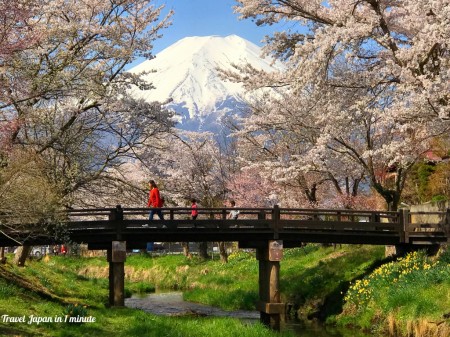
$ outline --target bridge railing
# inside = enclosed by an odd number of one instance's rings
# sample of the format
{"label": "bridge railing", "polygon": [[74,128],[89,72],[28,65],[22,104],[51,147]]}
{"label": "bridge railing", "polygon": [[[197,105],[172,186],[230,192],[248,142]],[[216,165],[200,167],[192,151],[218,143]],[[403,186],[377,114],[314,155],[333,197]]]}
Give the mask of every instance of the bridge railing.
{"label": "bridge railing", "polygon": [[394,223],[399,221],[399,213],[391,211],[373,211],[357,210],[335,209],[302,209],[280,208],[280,214],[283,219],[317,220],[326,221],[358,222],[387,222]]}
{"label": "bridge railing", "polygon": [[[230,211],[239,209],[240,213],[239,217],[253,218],[257,219],[258,215],[262,212],[265,214],[273,214],[272,209],[250,208],[198,208],[199,217],[198,220],[213,219],[226,219]],[[105,219],[106,221],[113,212],[117,211],[117,208],[107,208],[103,209],[97,209],[71,210],[67,211],[68,218],[72,220],[92,220],[96,219],[100,220]],[[160,208],[166,220],[189,219],[192,211],[192,208],[174,207]],[[121,208],[124,219],[148,219],[150,208]]]}
{"label": "bridge railing", "polygon": [[[199,217],[195,220],[191,220],[192,209],[188,207],[170,207],[161,209],[166,221],[155,220],[149,221],[150,208],[123,208],[119,205],[114,208],[73,209],[62,212],[59,219],[66,224],[69,231],[95,235],[100,237],[104,234],[120,238],[123,233],[152,231],[154,229],[167,228],[174,231],[189,231],[189,228],[195,228],[197,232],[217,233],[219,229],[225,230],[231,237],[235,233],[281,234],[320,235],[327,233],[335,236],[342,235],[360,235],[398,238],[398,242],[405,243],[431,244],[435,242],[450,242],[450,209],[445,212],[412,212],[403,209],[397,212],[364,210],[281,208],[277,206],[270,208],[198,208]],[[14,224],[6,226],[0,214],[0,230],[6,235],[29,239],[25,227],[21,226],[19,232]],[[233,210],[238,210],[240,214],[237,220],[228,219],[228,214]],[[40,227],[29,223],[31,229]]]}
{"label": "bridge railing", "polygon": [[[379,237],[381,242],[385,240],[392,242],[420,244],[431,244],[450,241],[450,212],[411,212],[403,208],[397,212],[389,211],[356,210],[338,209],[323,209],[281,208],[277,206],[270,208],[198,208],[199,217],[195,220],[191,220],[192,209],[188,207],[170,207],[161,209],[166,221],[155,220],[148,221],[150,208],[123,208],[118,206],[114,208],[104,209],[72,210],[67,212],[68,224],[71,230],[78,231],[89,230],[113,235],[119,239],[126,232],[139,230],[143,233],[164,228],[173,233],[193,229],[197,231],[210,233],[224,230],[228,233],[273,233],[275,237],[282,235],[306,235],[312,240],[317,237],[325,235],[363,237]],[[240,214],[238,220],[228,219],[228,214],[233,210],[239,210]],[[419,216],[428,217],[437,216],[440,220],[425,220]]]}
{"label": "bridge railing", "polygon": [[[389,211],[356,210],[338,209],[319,209],[281,208],[277,206],[270,208],[198,208],[199,217],[195,220],[191,220],[192,209],[188,207],[173,207],[161,208],[166,220],[170,220],[163,223],[158,219],[148,221],[149,208],[123,208],[118,206],[114,208],[105,209],[71,210],[67,212],[71,228],[76,229],[94,228],[116,230],[140,227],[156,228],[167,227],[171,229],[192,228],[239,228],[268,229],[278,232],[283,231],[296,231],[321,232],[326,231],[359,232],[382,232],[387,235],[391,234],[400,237],[400,242],[407,242],[426,227],[436,228],[436,233],[444,233],[447,225],[428,225],[421,223],[416,223],[415,218],[421,213],[402,210],[397,212]],[[238,220],[228,219],[228,215],[233,209],[240,212]],[[434,212],[440,217],[446,219],[447,212]],[[421,212],[430,216],[433,212]]]}
{"label": "bridge railing", "polygon": [[[192,209],[188,207],[161,208],[166,220],[170,220],[171,228],[201,225],[212,227],[226,228],[232,226],[249,226],[274,229],[279,230],[305,227],[310,228],[315,227],[319,229],[332,229],[389,230],[398,231],[402,229],[401,220],[398,212],[360,211],[351,210],[309,209],[302,209],[280,208],[276,206],[271,208],[198,208],[198,216],[197,220],[191,220]],[[92,226],[96,224],[100,227],[113,226],[111,222],[108,226],[108,221],[119,219],[123,222],[122,226],[155,226],[162,225],[156,217],[152,222],[148,220],[150,208],[123,208],[118,206],[114,208],[106,209],[72,210],[68,211],[68,218],[73,226],[81,228],[85,225]],[[233,210],[239,210],[238,220],[228,219],[228,214]]]}
{"label": "bridge railing", "polygon": [[450,242],[450,208],[445,211],[418,211],[408,212],[409,219],[406,223],[405,229],[407,240],[428,243],[427,238],[430,237],[443,236],[447,237],[447,242]]}
{"label": "bridge railing", "polygon": [[[223,223],[243,224],[246,222],[265,219],[265,227],[271,227],[267,224],[271,221],[273,212],[272,209],[249,208],[197,208],[198,214],[197,220],[191,220],[191,215],[192,209],[187,207],[161,208],[165,220],[164,225],[169,226],[173,228],[199,225],[209,227],[226,227]],[[103,228],[108,227],[112,228],[118,225],[109,221],[121,218],[123,228],[140,226],[152,228],[153,227],[161,227],[163,224],[156,215],[153,221],[148,221],[150,208],[127,208],[115,207],[117,208],[82,210],[68,210],[67,217],[71,227],[82,229],[88,227],[92,228],[95,227]],[[231,210],[239,210],[239,220],[228,219],[228,215]]]}
{"label": "bridge railing", "polygon": [[[252,218],[257,219],[263,214],[267,219],[276,216],[277,211],[281,219],[305,220],[338,221],[367,222],[398,222],[398,212],[380,211],[342,210],[344,209],[313,209],[291,208],[247,208],[241,207],[239,208],[197,208],[199,215],[208,218],[214,216],[214,218],[225,218],[230,211],[237,209],[240,213],[239,217]],[[72,219],[76,218],[83,219],[89,218],[94,219],[107,219],[111,213],[118,208],[94,208],[92,209],[74,209],[66,211],[67,215]],[[170,219],[178,217],[189,217],[191,213],[192,209],[188,207],[167,207],[161,209],[164,215]],[[125,218],[133,219],[136,216],[147,217],[151,209],[149,208],[120,208]]]}

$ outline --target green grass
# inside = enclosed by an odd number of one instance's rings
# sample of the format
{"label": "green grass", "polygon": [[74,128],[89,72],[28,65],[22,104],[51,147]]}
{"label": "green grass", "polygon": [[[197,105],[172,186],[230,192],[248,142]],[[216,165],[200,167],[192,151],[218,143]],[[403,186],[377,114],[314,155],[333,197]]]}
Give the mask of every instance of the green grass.
{"label": "green grass", "polygon": [[[113,336],[117,337],[134,336],[244,336],[252,337],[289,336],[289,333],[277,334],[258,324],[247,325],[236,319],[228,318],[165,317],[152,315],[139,310],[124,308],[107,308],[106,303],[108,296],[108,283],[105,278],[88,276],[91,271],[102,270],[107,264],[104,258],[82,258],[53,256],[47,261],[28,261],[26,268],[19,268],[9,264],[0,266],[3,270],[33,285],[36,291],[22,288],[0,277],[0,314],[18,317],[26,316],[26,323],[7,323],[0,319],[0,335],[76,337],[87,336]],[[155,265],[155,260],[142,256],[131,256],[127,262],[131,268],[144,270]],[[163,263],[168,269],[174,271],[177,267],[186,265],[184,258],[168,256],[157,262],[159,271],[162,267],[158,263]],[[127,282],[128,291],[143,292],[154,290],[154,286],[147,282]],[[87,316],[90,321],[82,324],[70,324],[64,321],[67,314]],[[28,323],[33,314],[34,318],[51,319],[50,323]],[[158,274],[156,279],[162,282],[168,279],[172,281],[178,278]],[[55,297],[51,300],[41,296],[43,288]],[[202,268],[203,264],[199,263],[195,268]]]}
{"label": "green grass", "polygon": [[[130,269],[129,275],[139,275],[142,283],[142,278],[156,288],[182,290],[186,300],[197,302],[220,307],[226,310],[244,309],[251,310],[255,308],[255,304],[258,299],[258,261],[255,257],[255,253],[238,251],[230,255],[228,265],[215,260],[201,261],[195,258],[187,259],[181,256],[164,256],[150,258],[144,254],[137,254],[129,257],[126,264]],[[340,311],[342,304],[342,294],[347,288],[351,280],[366,273],[384,257],[384,247],[374,246],[362,246],[357,249],[353,246],[344,245],[335,249],[331,247],[324,248],[319,245],[308,245],[304,247],[285,250],[280,270],[282,297],[282,301],[292,303],[305,315],[321,311],[327,316]],[[92,276],[98,274],[95,268],[88,274]]]}
{"label": "green grass", "polygon": [[[187,259],[182,256],[170,255],[150,258],[145,254],[132,255],[126,261],[128,280],[126,287],[134,292],[142,292],[136,290],[136,282],[140,282],[140,287],[145,287],[170,290],[182,290],[186,300],[212,305],[227,310],[245,309],[253,310],[258,299],[258,262],[254,253],[238,251],[230,255],[228,265],[215,260],[202,261],[195,258]],[[280,270],[282,298],[284,302],[293,303],[296,308],[303,308],[300,312],[306,316],[312,313],[322,311],[327,316],[340,311],[342,304],[342,292],[345,292],[351,280],[368,272],[383,259],[384,247],[376,246],[362,246],[357,249],[353,246],[344,245],[335,249],[331,247],[324,248],[319,245],[308,245],[302,248],[286,249]],[[90,278],[101,274],[100,270],[107,266],[106,262],[102,265],[96,261],[85,274]]]}
{"label": "green grass", "polygon": [[439,258],[430,258],[423,252],[414,252],[397,261],[385,264],[366,277],[354,282],[346,295],[346,302],[343,313],[336,319],[341,325],[350,324],[369,329],[370,327],[378,331],[382,331],[386,328],[381,323],[373,327],[373,322],[383,321],[389,317],[395,317],[395,323],[405,335],[408,325],[412,322],[422,320],[446,325],[450,325],[450,320],[443,316],[450,314],[450,273],[449,252]]}
{"label": "green grass", "polygon": [[[384,246],[354,246],[322,247],[318,245],[308,245],[302,248],[285,249],[280,271],[282,301],[293,304],[300,316],[321,319],[344,326],[357,326],[367,330],[386,331],[386,322],[395,318],[396,329],[405,333],[412,322],[423,320],[441,322],[440,327],[449,325],[449,320],[443,318],[443,314],[450,313],[450,253],[442,255],[439,260],[428,258],[422,253],[413,254],[397,261],[384,260]],[[161,317],[130,309],[108,309],[106,305],[108,297],[108,264],[105,257],[83,258],[55,256],[47,260],[27,262],[26,268],[19,268],[9,264],[1,268],[35,285],[37,290],[29,291],[0,278],[0,314],[6,313],[11,316],[33,315],[47,317],[64,316],[71,304],[85,308],[87,315],[96,318],[96,322],[80,324],[48,323],[34,324],[5,324],[0,321],[0,334],[56,336],[215,336],[275,336],[271,332],[258,325],[247,326],[238,320],[225,318]],[[217,306],[226,310],[253,309],[258,298],[258,261],[253,253],[240,251],[230,255],[228,265],[216,260],[202,261],[196,258],[188,259],[178,255],[151,257],[145,254],[138,254],[127,257],[126,265],[126,294],[151,292],[156,289],[182,290],[186,300]],[[52,294],[53,301],[37,293],[43,289]]]}

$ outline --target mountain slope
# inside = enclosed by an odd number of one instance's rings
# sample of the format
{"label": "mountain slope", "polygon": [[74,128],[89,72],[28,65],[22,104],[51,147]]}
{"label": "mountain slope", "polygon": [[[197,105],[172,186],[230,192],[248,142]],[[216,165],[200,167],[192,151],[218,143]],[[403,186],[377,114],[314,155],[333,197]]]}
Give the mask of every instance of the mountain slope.
{"label": "mountain slope", "polygon": [[259,47],[252,43],[235,35],[224,37],[216,36],[194,37],[186,37],[158,53],[154,59],[146,61],[131,69],[130,72],[137,73],[144,71],[157,71],[146,76],[156,89],[145,91],[135,92],[134,94],[149,101],[161,101],[172,100],[168,107],[173,108],[180,116],[180,128],[192,130],[216,130],[224,116],[237,112],[244,104],[241,98],[243,91],[243,85],[222,80],[219,76],[217,68],[228,70],[232,68],[231,63],[240,64],[249,63],[256,68],[270,71],[274,69],[269,60],[260,58],[261,51]]}

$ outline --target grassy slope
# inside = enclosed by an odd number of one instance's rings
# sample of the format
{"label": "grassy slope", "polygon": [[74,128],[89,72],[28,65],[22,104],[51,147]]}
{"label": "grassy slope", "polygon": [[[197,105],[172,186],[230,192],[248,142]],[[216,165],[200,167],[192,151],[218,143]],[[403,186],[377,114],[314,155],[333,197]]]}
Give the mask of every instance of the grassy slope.
{"label": "grassy slope", "polygon": [[413,336],[450,336],[450,250],[438,257],[429,257],[423,252],[414,252],[394,262],[385,264],[366,277],[353,283],[346,295],[346,302],[343,313],[338,317],[338,321],[342,324],[356,325],[368,330],[372,330],[375,322],[376,331],[393,334]]}
{"label": "grassy slope", "polygon": [[[398,325],[395,329],[406,331],[400,327],[408,322],[400,322],[408,310],[408,319],[421,318],[432,320],[442,316],[447,311],[450,295],[450,278],[435,277],[436,283],[415,274],[415,285],[421,277],[428,286],[419,285],[423,292],[404,283],[401,289],[410,289],[415,296],[409,298],[408,290],[395,296],[390,292],[389,281],[383,289],[379,284],[372,283],[372,291],[379,289],[379,295],[366,306],[355,309],[354,304],[363,300],[355,296],[355,281],[364,277],[369,278],[380,264],[384,253],[384,247],[359,246],[346,246],[336,249],[309,245],[304,248],[285,250],[285,256],[281,264],[281,287],[283,301],[294,304],[300,314],[308,317],[327,318],[332,321],[337,317],[338,323],[357,325],[366,328],[378,322],[382,326],[384,320],[398,316],[391,325]],[[36,327],[49,336],[81,336],[88,333],[97,336],[105,336],[113,332],[117,336],[159,336],[169,324],[175,328],[173,335],[196,336],[197,331],[202,331],[201,336],[217,335],[217,328],[228,336],[239,330],[239,335],[257,336],[271,335],[259,326],[245,328],[246,332],[241,332],[242,325],[238,321],[223,319],[203,319],[158,317],[127,309],[106,310],[104,304],[107,297],[107,264],[104,258],[79,259],[75,258],[52,257],[48,262],[30,262],[26,268],[18,268],[8,265],[7,270],[22,275],[40,285],[66,302],[88,304],[88,314],[96,317],[98,322],[68,328],[60,324],[48,324],[41,327],[9,324],[13,327],[35,332]],[[225,264],[212,260],[201,262],[195,259],[188,260],[181,256],[168,256],[149,258],[144,255],[132,255],[126,261],[127,292],[147,291],[156,288],[183,289],[186,299],[229,309],[253,309],[257,296],[258,262],[251,253],[238,252],[231,255],[229,263]],[[0,279],[0,310],[10,315],[29,315],[48,316],[61,315],[67,305],[57,299],[52,301],[42,300],[29,292],[6,283]],[[449,263],[441,265],[437,276],[450,274]],[[343,297],[352,283],[348,304],[343,305]],[[401,306],[401,297],[408,297],[408,305]],[[343,307],[345,315],[333,316],[341,312]],[[388,266],[399,266],[402,261]],[[396,307],[394,301],[400,301],[400,305]],[[430,265],[430,270],[435,270],[435,265]],[[430,306],[438,309],[431,312]]]}
{"label": "grassy slope", "polygon": [[[34,290],[24,289],[1,277],[0,278],[0,335],[5,336],[103,336],[204,336],[279,336],[258,324],[250,326],[242,324],[239,320],[223,318],[202,318],[188,317],[184,318],[166,317],[161,317],[145,313],[141,311],[123,308],[119,309],[109,309],[104,306],[108,296],[106,279],[89,278],[79,275],[78,271],[95,266],[103,268],[105,263],[102,259],[85,259],[58,257],[52,257],[47,261],[29,261],[26,268],[18,268],[9,264],[0,266],[3,275],[16,275],[22,279],[28,280]],[[64,320],[64,316],[70,303],[77,304],[85,317],[93,317],[97,321],[82,324],[52,323],[29,324],[25,323],[5,323],[1,315],[6,315],[20,317],[25,316],[27,323],[32,314],[37,317],[49,317],[53,320],[60,317]],[[41,297],[43,288],[54,295],[52,299]]]}

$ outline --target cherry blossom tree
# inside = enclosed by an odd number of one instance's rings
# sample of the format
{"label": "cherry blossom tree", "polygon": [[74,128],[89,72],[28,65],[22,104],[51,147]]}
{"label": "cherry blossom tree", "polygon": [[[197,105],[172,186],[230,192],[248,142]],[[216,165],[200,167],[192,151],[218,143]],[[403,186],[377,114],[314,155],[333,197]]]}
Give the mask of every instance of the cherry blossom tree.
{"label": "cherry blossom tree", "polygon": [[[6,61],[10,60],[14,54],[32,47],[38,40],[38,34],[33,31],[33,26],[30,21],[36,7],[34,2],[30,1],[22,1],[4,0],[0,2],[0,102],[3,102],[9,90],[6,79],[8,75],[6,69]],[[11,135],[15,133],[19,126],[18,120],[12,119],[6,120],[0,119],[0,157],[3,162],[6,155],[11,149]]]}
{"label": "cherry blossom tree", "polygon": [[48,177],[55,181],[63,181],[62,192],[66,195],[89,186],[90,182],[105,176],[107,169],[120,166],[124,161],[135,156],[139,147],[151,146],[152,139],[158,134],[167,132],[173,124],[171,120],[172,114],[162,109],[160,103],[148,103],[130,98],[126,91],[133,87],[145,88],[151,85],[141,80],[140,75],[134,75],[124,72],[125,66],[139,56],[151,57],[152,42],[160,36],[160,30],[170,24],[169,17],[159,19],[162,7],[156,7],[148,0],[131,0],[116,2],[92,1],[88,2],[62,1],[38,1],[39,8],[30,19],[34,31],[38,32],[39,38],[34,47],[17,52],[4,62],[5,76],[5,85],[9,90],[0,101],[0,119],[4,124],[17,119],[17,127],[10,135],[10,144],[31,148],[45,159],[51,168]]}
{"label": "cherry blossom tree", "polygon": [[30,19],[36,10],[37,1],[26,0],[2,0],[0,3],[0,66],[2,66],[5,59],[8,59],[12,54],[29,48],[33,43],[37,41],[37,34],[33,30],[33,26]]}
{"label": "cherry blossom tree", "polygon": [[337,187],[336,182],[345,178],[342,171],[351,172],[351,178],[356,185],[365,176],[375,191],[395,210],[398,206],[407,175],[412,165],[429,147],[429,140],[448,131],[450,79],[449,74],[450,58],[449,43],[450,39],[449,8],[447,1],[424,0],[413,2],[408,1],[372,0],[354,2],[345,0],[327,1],[285,0],[281,1],[253,0],[240,0],[235,8],[242,18],[253,18],[259,26],[284,21],[289,29],[266,38],[265,54],[273,56],[284,64],[285,70],[268,74],[252,69],[248,66],[237,66],[238,72],[227,74],[230,79],[244,82],[249,90],[265,87],[277,88],[277,94],[265,99],[264,113],[259,115],[253,108],[251,118],[245,123],[244,133],[255,132],[262,120],[272,126],[259,143],[294,148],[283,152],[277,151],[283,175],[294,172],[319,172],[340,179],[331,181]]}
{"label": "cherry blossom tree", "polygon": [[[125,73],[125,67],[138,57],[152,57],[152,43],[170,23],[171,12],[165,17],[160,17],[163,6],[156,6],[154,1],[142,0],[102,1],[37,0],[16,2],[19,9],[31,10],[30,15],[22,20],[22,16],[8,17],[19,28],[26,23],[37,38],[24,49],[17,44],[11,47],[12,52],[1,59],[0,123],[6,132],[2,133],[4,143],[39,157],[35,162],[44,163],[42,175],[49,184],[54,186],[67,207],[83,200],[92,200],[106,189],[96,189],[114,180],[116,185],[121,182],[116,173],[127,162],[137,158],[140,149],[154,146],[156,138],[171,131],[173,125],[171,113],[163,109],[161,103],[150,103],[131,98],[128,92],[133,88],[148,88],[152,85],[143,81],[140,74]],[[8,33],[6,44],[18,39]],[[32,4],[36,7],[20,7],[25,4]],[[23,152],[11,150],[11,154]],[[8,159],[6,165],[14,160]]]}
{"label": "cherry blossom tree", "polygon": [[278,190],[276,185],[268,179],[265,179],[257,168],[248,167],[248,168],[232,173],[226,185],[229,197],[235,201],[237,206],[242,207],[272,207],[279,202]]}
{"label": "cherry blossom tree", "polygon": [[165,176],[165,186],[167,190],[171,191],[171,197],[177,205],[183,205],[189,202],[190,198],[196,198],[203,207],[215,207],[222,206],[226,193],[225,186],[228,174],[226,169],[225,156],[214,139],[212,134],[207,132],[203,133],[191,132],[179,130],[177,134],[172,140],[169,148],[165,149],[158,164],[162,169],[161,175]]}
{"label": "cherry blossom tree", "polygon": [[[191,206],[190,199],[195,198],[198,202],[199,207],[223,207],[224,201],[227,194],[227,180],[229,176],[228,159],[224,152],[218,145],[213,134],[207,132],[201,133],[180,131],[167,142],[168,147],[164,147],[159,155],[152,153],[147,161],[150,171],[154,171],[154,176],[159,176],[163,183],[164,190],[170,202],[178,206],[187,207]],[[227,262],[226,246],[224,242],[219,242],[219,250],[222,262]],[[201,242],[199,246],[199,253],[202,258],[207,258],[206,242]],[[151,160],[156,156],[158,160]]]}
{"label": "cherry blossom tree", "polygon": [[[396,89],[392,104],[388,107],[397,113],[426,118],[438,117],[449,118],[448,100],[449,84],[448,78],[450,29],[448,24],[449,10],[447,1],[438,0],[402,1],[380,0],[353,1],[341,0],[328,1],[288,0],[277,1],[257,0],[238,0],[239,5],[235,8],[242,18],[255,18],[258,25],[270,24],[285,20],[293,23],[292,28],[286,32],[275,33],[273,37],[268,37],[266,53],[275,55],[295,66],[297,80],[301,83],[326,81],[334,78],[330,71],[337,60],[342,57],[361,73],[351,82],[338,81],[344,87],[351,87],[360,84],[376,86],[384,85]],[[307,27],[306,34],[299,34],[298,26]]]}
{"label": "cherry blossom tree", "polygon": [[338,194],[340,200],[349,200],[358,194],[360,185],[364,177],[363,171],[350,169],[351,164],[341,156],[323,156],[319,158],[311,156],[311,152],[320,134],[320,128],[316,126],[310,113],[311,105],[299,104],[299,100],[287,93],[278,93],[279,98],[271,97],[253,103],[250,114],[241,120],[241,129],[234,134],[240,138],[239,151],[244,164],[264,177],[266,184],[270,182],[272,193],[276,195],[279,203],[286,207],[319,207],[328,199],[333,198]]}

